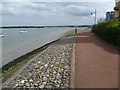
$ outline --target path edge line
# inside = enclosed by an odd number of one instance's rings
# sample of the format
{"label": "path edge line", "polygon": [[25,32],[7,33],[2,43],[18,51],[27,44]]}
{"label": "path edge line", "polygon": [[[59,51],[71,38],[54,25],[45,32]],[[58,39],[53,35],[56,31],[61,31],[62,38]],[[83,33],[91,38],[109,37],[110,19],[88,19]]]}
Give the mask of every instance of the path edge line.
{"label": "path edge line", "polygon": [[[71,73],[70,84],[70,88],[75,88],[75,41],[74,39],[73,48],[72,56],[71,63]],[[75,40],[76,36],[76,34],[74,37]]]}

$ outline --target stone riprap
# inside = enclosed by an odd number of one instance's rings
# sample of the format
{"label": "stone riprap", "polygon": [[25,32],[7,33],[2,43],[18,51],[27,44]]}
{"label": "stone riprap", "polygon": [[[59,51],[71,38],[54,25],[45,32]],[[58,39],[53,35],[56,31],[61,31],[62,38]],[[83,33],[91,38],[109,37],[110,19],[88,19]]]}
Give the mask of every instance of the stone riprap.
{"label": "stone riprap", "polygon": [[37,58],[33,61],[25,68],[24,68],[22,72],[17,75],[14,79],[15,80],[10,81],[10,83],[4,87],[9,88],[70,88],[71,70],[71,61],[73,49],[74,38],[74,34],[73,36],[72,34],[65,37],[64,37],[50,46],[45,50],[44,49],[43,53],[39,54],[38,58]]}

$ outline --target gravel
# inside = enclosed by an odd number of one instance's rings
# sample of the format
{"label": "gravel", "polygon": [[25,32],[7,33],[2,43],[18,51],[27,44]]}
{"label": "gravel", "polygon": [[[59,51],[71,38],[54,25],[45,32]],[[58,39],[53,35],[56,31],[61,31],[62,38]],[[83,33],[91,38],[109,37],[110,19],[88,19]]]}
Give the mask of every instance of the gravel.
{"label": "gravel", "polygon": [[7,85],[4,87],[9,88],[70,88],[71,69],[71,61],[73,48],[74,38],[74,34],[73,36],[72,34],[65,37],[64,37],[52,45],[47,48],[44,52],[38,55],[40,56],[33,61],[20,73]]}

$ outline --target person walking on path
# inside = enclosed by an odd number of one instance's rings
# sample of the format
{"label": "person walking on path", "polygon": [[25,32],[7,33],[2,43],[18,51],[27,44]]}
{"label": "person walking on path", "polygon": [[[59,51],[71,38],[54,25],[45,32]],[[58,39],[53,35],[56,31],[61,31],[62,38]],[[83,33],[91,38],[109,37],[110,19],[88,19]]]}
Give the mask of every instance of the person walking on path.
{"label": "person walking on path", "polygon": [[75,30],[75,36],[77,33],[77,27]]}

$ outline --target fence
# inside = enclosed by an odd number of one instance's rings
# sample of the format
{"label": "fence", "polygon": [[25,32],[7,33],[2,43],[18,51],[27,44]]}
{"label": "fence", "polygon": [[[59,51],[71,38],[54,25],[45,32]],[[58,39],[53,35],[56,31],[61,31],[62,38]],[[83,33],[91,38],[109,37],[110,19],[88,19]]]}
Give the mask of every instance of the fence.
{"label": "fence", "polygon": [[120,17],[117,17],[113,19],[106,20],[106,22],[119,22],[120,21]]}

